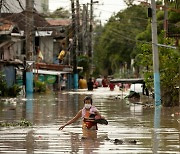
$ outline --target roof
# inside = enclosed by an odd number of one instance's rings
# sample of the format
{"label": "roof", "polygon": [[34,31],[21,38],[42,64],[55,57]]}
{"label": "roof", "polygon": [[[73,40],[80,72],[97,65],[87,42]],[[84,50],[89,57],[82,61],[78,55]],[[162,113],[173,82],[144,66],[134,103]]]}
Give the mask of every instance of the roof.
{"label": "roof", "polygon": [[[2,12],[1,17],[6,19],[7,20],[8,20],[17,24],[20,30],[25,30],[26,26],[26,15],[27,11],[23,11],[19,13],[3,13]],[[34,27],[37,28],[42,28],[46,29],[46,27],[50,27],[51,26],[42,15],[38,14],[35,10],[33,13],[34,13]]]}
{"label": "roof", "polygon": [[72,66],[66,65],[53,64],[39,63],[35,63],[34,66],[36,69],[38,66],[39,69],[46,70],[63,71],[66,72],[72,72],[73,71]]}
{"label": "roof", "polygon": [[5,60],[0,60],[0,65],[8,65],[19,66],[23,66],[23,62],[19,60],[7,60],[9,61]]}
{"label": "roof", "polygon": [[[50,22],[50,23],[41,15],[35,11],[34,12],[34,29],[37,31],[36,36],[47,36],[60,37],[64,37],[64,34],[60,32],[57,28],[57,24],[55,25],[51,25],[54,24]],[[26,18],[27,11],[22,11],[24,12],[16,13],[3,13],[2,12],[1,17],[11,22],[16,24],[21,32],[24,31],[25,31],[27,23]],[[67,20],[63,20],[62,22],[61,20],[62,26],[64,23],[64,25],[68,24],[68,22]],[[23,35],[24,35],[24,33],[20,33]]]}
{"label": "roof", "polygon": [[71,20],[67,19],[59,19],[61,18],[57,19],[48,18],[46,19],[48,23],[52,26],[69,26],[71,24]]}
{"label": "roof", "polygon": [[17,33],[18,29],[15,23],[11,21],[1,18],[0,19],[0,32],[1,36],[3,34],[9,34],[13,31],[16,31]]}

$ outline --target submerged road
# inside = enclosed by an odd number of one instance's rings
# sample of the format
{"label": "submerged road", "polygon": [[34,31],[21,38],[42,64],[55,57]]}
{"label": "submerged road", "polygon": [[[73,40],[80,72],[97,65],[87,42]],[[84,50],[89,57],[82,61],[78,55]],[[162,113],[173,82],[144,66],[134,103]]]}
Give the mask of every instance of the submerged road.
{"label": "submerged road", "polygon": [[[29,154],[34,153],[40,154],[45,153],[51,154],[60,153],[80,153],[89,154],[130,153],[169,153],[180,153],[180,115],[178,107],[170,108],[165,108],[161,107],[156,110],[150,106],[144,106],[140,104],[145,101],[153,101],[151,100],[144,100],[142,99],[137,101],[122,100],[121,97],[122,92],[117,90],[111,91],[107,88],[100,88],[89,93],[87,90],[81,90],[74,92],[68,92],[64,91],[57,93],[50,92],[45,94],[31,95],[26,98],[21,98],[1,100],[0,109],[0,121],[17,121],[22,119],[26,119],[34,124],[30,127],[0,127],[0,153],[4,154],[9,153],[18,153],[16,154],[27,153]],[[83,106],[83,100],[86,95],[91,95],[95,105],[99,110],[101,114],[105,116],[109,123],[108,125],[98,125],[98,132],[82,132],[81,125],[81,120],[73,124],[66,127],[60,131],[58,130],[59,126],[63,124],[74,116]],[[90,138],[86,139],[82,138],[83,133],[90,133]]]}

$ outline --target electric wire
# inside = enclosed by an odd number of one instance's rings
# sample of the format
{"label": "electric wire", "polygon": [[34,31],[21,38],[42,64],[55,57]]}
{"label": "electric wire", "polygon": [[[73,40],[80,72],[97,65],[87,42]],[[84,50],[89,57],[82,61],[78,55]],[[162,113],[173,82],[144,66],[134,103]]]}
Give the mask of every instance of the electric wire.
{"label": "electric wire", "polygon": [[[118,34],[124,38],[131,41],[134,41],[133,39],[123,36],[122,34]],[[44,28],[48,26],[43,26]],[[148,20],[148,19],[144,19],[144,20]],[[72,32],[69,35],[71,35]],[[142,41],[139,41],[139,42],[142,42]],[[29,24],[28,22],[27,24]],[[117,32],[116,33],[117,34]],[[38,31],[37,31],[38,32]],[[82,32],[81,32],[82,33]],[[119,32],[118,32],[119,33]],[[68,37],[68,36],[67,36]],[[144,42],[144,41],[143,41]],[[147,42],[146,43],[147,43]]]}

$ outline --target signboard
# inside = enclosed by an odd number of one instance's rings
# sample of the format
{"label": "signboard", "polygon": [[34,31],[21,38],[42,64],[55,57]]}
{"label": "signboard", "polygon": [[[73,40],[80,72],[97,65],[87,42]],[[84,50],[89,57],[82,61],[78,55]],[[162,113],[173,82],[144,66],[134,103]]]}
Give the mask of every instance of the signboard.
{"label": "signboard", "polygon": [[56,76],[54,75],[46,75],[46,82],[49,84],[54,84],[56,81]]}

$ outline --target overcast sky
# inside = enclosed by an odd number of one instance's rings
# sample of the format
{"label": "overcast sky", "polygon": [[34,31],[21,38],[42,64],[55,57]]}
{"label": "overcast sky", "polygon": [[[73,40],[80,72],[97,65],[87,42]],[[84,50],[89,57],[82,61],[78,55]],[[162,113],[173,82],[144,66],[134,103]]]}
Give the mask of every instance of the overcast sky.
{"label": "overcast sky", "polygon": [[[98,0],[100,2],[98,4],[94,4],[94,14],[96,19],[101,19],[101,20],[103,23],[106,22],[113,13],[116,13],[126,8],[126,6],[123,0]],[[65,9],[70,10],[71,3],[70,2],[72,1],[68,0],[49,0],[49,7],[50,11],[53,11],[60,7],[64,7]],[[90,0],[79,0],[80,4],[85,4],[90,3]],[[96,0],[94,0],[94,1],[98,1]]]}

